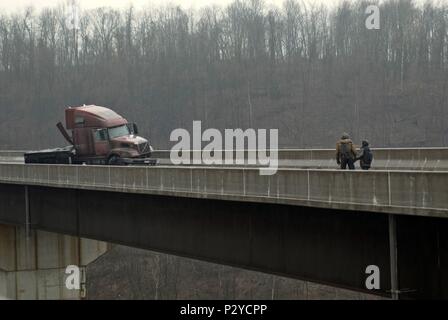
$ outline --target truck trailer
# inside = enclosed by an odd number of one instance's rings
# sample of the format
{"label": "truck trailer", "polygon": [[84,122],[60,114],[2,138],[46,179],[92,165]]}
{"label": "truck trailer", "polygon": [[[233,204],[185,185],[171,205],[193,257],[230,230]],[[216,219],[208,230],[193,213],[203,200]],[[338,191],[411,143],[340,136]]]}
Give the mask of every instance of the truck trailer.
{"label": "truck trailer", "polygon": [[[77,107],[69,107],[65,111],[66,130],[60,121],[57,125],[57,127],[66,140],[71,144],[67,147],[26,152],[24,155],[25,163],[70,164],[124,165],[130,164],[153,165],[158,162],[154,159],[150,158],[153,149],[148,140],[138,135],[138,129],[136,123],[130,123],[124,118],[110,109],[104,107],[93,105],[85,105]],[[71,135],[66,131],[71,130]]]}

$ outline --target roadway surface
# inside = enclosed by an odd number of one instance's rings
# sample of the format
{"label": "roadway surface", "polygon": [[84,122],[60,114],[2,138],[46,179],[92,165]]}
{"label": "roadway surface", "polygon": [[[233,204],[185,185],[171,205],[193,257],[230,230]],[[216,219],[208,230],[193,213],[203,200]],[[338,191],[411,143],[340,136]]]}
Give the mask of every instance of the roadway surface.
{"label": "roadway surface", "polygon": [[[448,148],[379,148],[372,149],[374,156],[371,170],[411,170],[434,171],[448,171]],[[332,149],[281,149],[277,150],[278,156],[278,167],[283,168],[324,169],[338,169],[335,159],[335,151]],[[26,151],[15,150],[0,150],[0,163],[24,163],[23,154]],[[234,159],[241,159],[245,164],[221,165],[214,165],[194,164],[195,167],[201,166],[214,167],[237,167],[241,168],[246,167],[260,167],[260,165],[253,165],[247,163],[248,150],[243,153],[232,152]],[[170,150],[157,150],[153,152],[152,157],[158,159],[158,165],[173,166],[170,159]],[[193,158],[200,156],[201,151],[184,151],[192,164]],[[359,161],[355,166],[359,170]]]}

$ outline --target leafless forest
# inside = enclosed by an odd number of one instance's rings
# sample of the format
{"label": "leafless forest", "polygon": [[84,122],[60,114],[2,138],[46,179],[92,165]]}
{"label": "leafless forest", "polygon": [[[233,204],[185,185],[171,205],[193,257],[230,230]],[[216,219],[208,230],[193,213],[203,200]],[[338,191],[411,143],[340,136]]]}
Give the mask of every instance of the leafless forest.
{"label": "leafless forest", "polygon": [[448,4],[429,2],[417,5],[407,0],[388,0],[380,3],[380,30],[368,30],[365,25],[367,1],[345,2],[332,9],[311,5],[295,0],[287,0],[279,7],[266,6],[261,0],[237,1],[226,7],[207,7],[195,12],[172,6],[141,10],[131,8],[121,11],[108,8],[80,12],[79,23],[67,23],[70,6],[62,5],[57,8],[40,10],[27,9],[13,14],[0,14],[0,148],[24,149],[59,146],[64,144],[54,124],[63,118],[63,110],[68,105],[96,104],[110,107],[139,124],[141,133],[148,136],[156,148],[170,148],[169,135],[174,128],[191,128],[192,120],[203,120],[203,127],[226,128],[278,128],[280,147],[332,147],[342,131],[350,132],[357,143],[362,138],[368,138],[373,146],[448,146],[448,112],[447,107],[448,75]]}

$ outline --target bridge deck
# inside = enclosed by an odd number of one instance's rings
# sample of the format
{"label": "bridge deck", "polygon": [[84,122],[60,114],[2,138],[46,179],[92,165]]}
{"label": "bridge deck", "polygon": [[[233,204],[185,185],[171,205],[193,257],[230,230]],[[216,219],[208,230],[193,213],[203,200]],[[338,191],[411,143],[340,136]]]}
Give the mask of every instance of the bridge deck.
{"label": "bridge deck", "polygon": [[138,193],[184,197],[271,203],[350,210],[427,216],[448,217],[448,171],[341,171],[341,170],[282,168],[273,176],[261,176],[258,169],[241,167],[185,167],[167,166],[145,167],[87,166],[63,165],[27,165],[25,164],[0,164],[0,183],[8,183],[26,185],[33,185],[77,189],[84,189],[132,193]]}

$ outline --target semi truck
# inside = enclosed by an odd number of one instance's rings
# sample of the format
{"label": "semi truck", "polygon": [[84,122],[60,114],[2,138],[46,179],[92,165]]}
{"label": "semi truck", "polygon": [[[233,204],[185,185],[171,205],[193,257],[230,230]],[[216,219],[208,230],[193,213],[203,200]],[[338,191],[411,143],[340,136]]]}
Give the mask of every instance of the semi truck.
{"label": "semi truck", "polygon": [[[127,165],[129,164],[152,165],[156,164],[158,160],[150,158],[153,149],[148,140],[138,135],[138,129],[136,123],[130,123],[124,118],[109,108],[93,105],[85,105],[76,107],[68,107],[65,111],[66,130],[60,121],[56,126],[70,145],[62,148],[26,152],[24,155],[25,163],[70,164]],[[66,131],[71,130],[71,135]]]}

